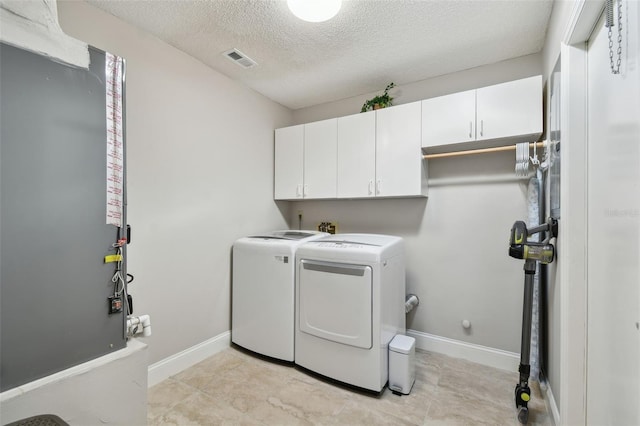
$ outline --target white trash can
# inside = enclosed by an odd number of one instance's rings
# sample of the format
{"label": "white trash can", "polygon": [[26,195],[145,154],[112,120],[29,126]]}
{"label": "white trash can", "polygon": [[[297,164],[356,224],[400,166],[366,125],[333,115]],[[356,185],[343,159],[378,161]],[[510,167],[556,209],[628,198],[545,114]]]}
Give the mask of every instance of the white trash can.
{"label": "white trash can", "polygon": [[389,389],[395,392],[405,394],[409,394],[415,381],[415,339],[411,337],[403,335],[396,335],[391,341],[389,345]]}

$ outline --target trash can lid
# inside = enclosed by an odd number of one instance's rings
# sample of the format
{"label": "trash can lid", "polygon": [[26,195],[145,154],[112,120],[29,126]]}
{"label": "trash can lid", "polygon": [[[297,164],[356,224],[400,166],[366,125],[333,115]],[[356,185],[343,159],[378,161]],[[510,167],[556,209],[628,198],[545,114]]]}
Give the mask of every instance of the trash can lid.
{"label": "trash can lid", "polygon": [[415,338],[403,335],[396,335],[391,341],[388,348],[392,351],[407,354],[411,352],[415,345]]}

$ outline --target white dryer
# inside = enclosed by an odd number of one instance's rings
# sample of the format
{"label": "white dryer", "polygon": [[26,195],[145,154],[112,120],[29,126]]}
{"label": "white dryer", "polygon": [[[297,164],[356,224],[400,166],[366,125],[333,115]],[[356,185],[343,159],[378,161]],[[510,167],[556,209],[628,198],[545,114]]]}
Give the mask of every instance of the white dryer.
{"label": "white dryer", "polygon": [[395,335],[405,333],[405,313],[404,309],[405,283],[404,243],[400,237],[366,234],[338,234],[302,244],[296,254],[297,275],[296,289],[295,363],[307,369],[342,382],[373,391],[380,392],[385,386],[388,376],[388,345]]}
{"label": "white dryer", "polygon": [[294,318],[295,250],[304,243],[330,234],[313,231],[275,231],[263,235],[246,237],[237,240],[233,245],[232,312],[232,322],[231,326],[232,342],[254,352],[285,361],[294,361]]}

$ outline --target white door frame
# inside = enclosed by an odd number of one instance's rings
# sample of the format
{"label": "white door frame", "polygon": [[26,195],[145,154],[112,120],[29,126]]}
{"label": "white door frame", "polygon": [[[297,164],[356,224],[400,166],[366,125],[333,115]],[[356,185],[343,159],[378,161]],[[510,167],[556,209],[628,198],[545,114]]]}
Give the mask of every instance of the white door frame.
{"label": "white door frame", "polygon": [[604,7],[604,0],[577,0],[574,5],[573,12],[563,39],[561,50],[562,69],[561,74],[561,122],[562,128],[561,207],[562,211],[559,233],[562,250],[558,253],[561,279],[560,296],[561,305],[560,322],[561,347],[560,352],[560,425],[586,425],[587,365],[587,200],[587,53],[586,43]]}

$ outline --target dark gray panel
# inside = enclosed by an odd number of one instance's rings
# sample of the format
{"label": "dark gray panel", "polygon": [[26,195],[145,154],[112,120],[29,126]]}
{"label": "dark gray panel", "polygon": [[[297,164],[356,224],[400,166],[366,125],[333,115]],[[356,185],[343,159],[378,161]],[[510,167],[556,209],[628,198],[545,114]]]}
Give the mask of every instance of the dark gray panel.
{"label": "dark gray panel", "polygon": [[106,224],[106,125],[104,53],[92,48],[90,70],[76,69],[8,45],[0,44],[0,280],[0,383],[2,391],[12,388],[124,347],[124,314],[108,315],[107,298],[113,291],[112,277],[115,266],[103,262],[117,236],[117,228]]}

